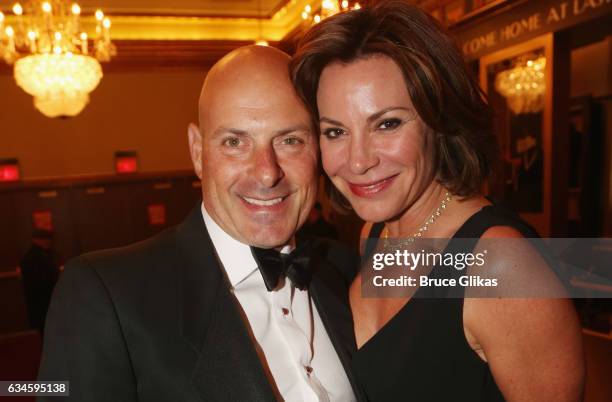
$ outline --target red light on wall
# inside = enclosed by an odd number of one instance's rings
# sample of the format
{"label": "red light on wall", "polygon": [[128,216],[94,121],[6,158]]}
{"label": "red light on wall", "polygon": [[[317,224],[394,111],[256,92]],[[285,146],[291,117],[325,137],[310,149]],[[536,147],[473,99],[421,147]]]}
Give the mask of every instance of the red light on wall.
{"label": "red light on wall", "polygon": [[20,173],[18,163],[16,159],[9,159],[7,160],[0,160],[0,182],[12,182],[20,180]]}
{"label": "red light on wall", "polygon": [[154,226],[159,225],[166,225],[166,208],[164,204],[152,204],[148,206],[148,210],[149,224]]}
{"label": "red light on wall", "polygon": [[53,221],[51,212],[47,210],[40,210],[32,212],[33,227],[36,229],[41,229],[51,231],[53,231]]}
{"label": "red light on wall", "polygon": [[137,160],[134,158],[118,158],[116,161],[116,169],[117,173],[132,173],[137,171]]}
{"label": "red light on wall", "polygon": [[125,152],[115,152],[115,168],[116,172],[121,174],[128,173],[133,173],[138,171],[138,161],[136,152],[130,151]]}

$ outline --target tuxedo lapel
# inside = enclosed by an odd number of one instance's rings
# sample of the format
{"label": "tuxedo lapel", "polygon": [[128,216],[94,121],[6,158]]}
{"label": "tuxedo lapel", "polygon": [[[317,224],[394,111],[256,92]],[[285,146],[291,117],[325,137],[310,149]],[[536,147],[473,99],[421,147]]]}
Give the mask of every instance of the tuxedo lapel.
{"label": "tuxedo lapel", "polygon": [[275,401],[274,393],[263,370],[263,366],[256,352],[251,338],[239,313],[237,303],[233,295],[224,287],[220,287],[212,311],[211,318],[206,333],[205,340],[193,373],[193,383],[205,401],[239,400],[260,401]]}
{"label": "tuxedo lapel", "polygon": [[181,277],[179,290],[181,303],[181,322],[183,334],[193,348],[197,355],[192,377],[193,384],[205,401],[232,400],[275,401],[272,387],[268,381],[234,296],[230,293],[229,286],[219,262],[205,227],[199,205],[179,227],[177,234],[179,253],[181,260]]}
{"label": "tuxedo lapel", "polygon": [[326,253],[320,244],[312,257],[317,258],[317,267],[309,288],[309,292],[314,301],[324,326],[338,355],[356,396],[359,401],[366,401],[365,397],[362,393],[351,368],[351,358],[356,349],[356,342],[354,334],[352,314],[350,309],[348,295],[348,284],[345,279],[333,265],[323,257]]}

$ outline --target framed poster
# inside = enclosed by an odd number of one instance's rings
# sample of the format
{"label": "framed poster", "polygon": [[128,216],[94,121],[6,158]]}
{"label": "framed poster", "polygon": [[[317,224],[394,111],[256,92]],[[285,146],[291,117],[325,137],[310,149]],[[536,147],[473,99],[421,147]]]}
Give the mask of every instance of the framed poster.
{"label": "framed poster", "polygon": [[551,182],[552,166],[550,157],[552,146],[552,53],[553,39],[552,34],[547,34],[517,45],[506,48],[481,58],[479,70],[481,86],[487,95],[495,113],[494,128],[500,147],[501,158],[498,178],[488,185],[490,195],[503,201],[515,210],[543,236],[548,236],[550,232],[551,206]]}

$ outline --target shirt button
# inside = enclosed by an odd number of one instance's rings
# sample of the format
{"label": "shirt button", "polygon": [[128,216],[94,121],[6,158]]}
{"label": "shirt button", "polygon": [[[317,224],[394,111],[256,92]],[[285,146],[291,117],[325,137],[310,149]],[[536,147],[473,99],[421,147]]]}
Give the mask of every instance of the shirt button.
{"label": "shirt button", "polygon": [[286,308],[282,308],[281,310],[283,315],[286,316],[289,314],[289,310]]}

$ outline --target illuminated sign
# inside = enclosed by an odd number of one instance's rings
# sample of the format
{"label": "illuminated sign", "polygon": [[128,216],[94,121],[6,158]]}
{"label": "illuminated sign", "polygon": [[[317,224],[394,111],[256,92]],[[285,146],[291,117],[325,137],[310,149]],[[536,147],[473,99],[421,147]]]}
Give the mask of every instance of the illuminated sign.
{"label": "illuminated sign", "polygon": [[115,153],[115,171],[120,174],[133,173],[138,172],[138,159],[136,151],[120,151]]}
{"label": "illuminated sign", "polygon": [[0,182],[14,182],[20,180],[20,173],[17,159],[4,159],[0,161]]}

